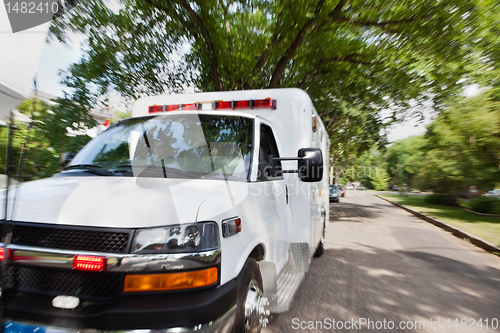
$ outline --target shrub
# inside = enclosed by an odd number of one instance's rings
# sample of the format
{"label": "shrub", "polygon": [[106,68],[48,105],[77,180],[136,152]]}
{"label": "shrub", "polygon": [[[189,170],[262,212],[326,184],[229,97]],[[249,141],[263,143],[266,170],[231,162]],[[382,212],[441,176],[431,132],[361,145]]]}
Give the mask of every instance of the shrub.
{"label": "shrub", "polygon": [[500,214],[500,199],[493,197],[478,197],[476,198],[471,200],[469,204],[471,210],[472,210],[479,213],[490,214]]}
{"label": "shrub", "polygon": [[382,168],[378,168],[374,173],[374,174],[371,178],[371,184],[375,190],[380,191],[387,190],[389,184],[390,178],[386,170]]}
{"label": "shrub", "polygon": [[430,204],[434,204],[450,206],[459,206],[459,204],[457,198],[451,195],[447,194],[432,194],[425,196],[425,197],[424,201]]}

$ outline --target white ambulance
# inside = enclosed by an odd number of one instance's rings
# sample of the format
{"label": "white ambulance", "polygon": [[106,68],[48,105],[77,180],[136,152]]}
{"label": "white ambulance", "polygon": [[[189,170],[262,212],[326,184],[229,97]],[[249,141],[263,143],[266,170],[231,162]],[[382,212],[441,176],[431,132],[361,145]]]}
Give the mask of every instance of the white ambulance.
{"label": "white ambulance", "polygon": [[142,98],[135,103],[131,118],[116,123],[86,145],[72,160],[64,171],[50,178],[26,183],[13,192],[15,203],[10,211],[7,240],[1,249],[7,263],[4,282],[4,329],[8,332],[83,331],[228,332],[259,332],[267,323],[269,313],[286,311],[309,266],[312,256],[322,255],[325,227],[329,214],[328,166],[329,137],[308,95],[300,89],[275,89],[160,96]]}

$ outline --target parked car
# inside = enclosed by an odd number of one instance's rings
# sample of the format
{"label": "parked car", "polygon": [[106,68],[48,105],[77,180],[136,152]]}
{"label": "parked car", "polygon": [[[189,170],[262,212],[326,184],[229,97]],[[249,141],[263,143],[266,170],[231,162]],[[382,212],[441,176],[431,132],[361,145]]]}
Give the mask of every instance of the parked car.
{"label": "parked car", "polygon": [[330,185],[329,194],[329,201],[332,202],[339,202],[340,196],[340,192],[337,187],[336,185]]}
{"label": "parked car", "polygon": [[346,189],[353,189],[354,188],[353,184],[349,183],[346,185]]}
{"label": "parked car", "polygon": [[336,186],[340,193],[340,197],[345,197],[345,191],[342,185],[336,185]]}
{"label": "parked car", "polygon": [[365,188],[363,184],[359,184],[361,185],[356,185],[356,190],[361,191],[365,191]]}
{"label": "parked car", "polygon": [[496,197],[500,198],[500,189],[495,189],[493,190],[492,190],[487,193],[483,194],[483,196],[490,197]]}

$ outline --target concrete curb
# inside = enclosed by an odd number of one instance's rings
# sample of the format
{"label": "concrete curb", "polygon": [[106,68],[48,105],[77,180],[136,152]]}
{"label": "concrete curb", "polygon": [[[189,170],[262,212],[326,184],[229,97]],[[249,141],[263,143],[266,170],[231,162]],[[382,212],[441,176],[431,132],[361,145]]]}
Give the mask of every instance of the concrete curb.
{"label": "concrete curb", "polygon": [[500,217],[500,215],[496,214],[489,214],[481,213],[466,209],[462,209],[465,211],[478,215],[488,217]]}
{"label": "concrete curb", "polygon": [[429,216],[392,201],[388,199],[375,194],[375,196],[394,205],[403,209],[409,212],[415,216],[420,218],[437,226],[451,233],[455,236],[462,239],[468,239],[472,244],[489,252],[496,254],[500,254],[500,247],[493,244],[468,233],[448,224]]}

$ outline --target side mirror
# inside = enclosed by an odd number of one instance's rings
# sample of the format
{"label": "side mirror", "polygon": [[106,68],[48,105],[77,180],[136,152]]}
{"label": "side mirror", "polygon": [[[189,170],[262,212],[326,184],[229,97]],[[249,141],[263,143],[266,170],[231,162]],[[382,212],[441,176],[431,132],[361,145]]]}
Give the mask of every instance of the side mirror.
{"label": "side mirror", "polygon": [[60,161],[60,168],[61,170],[65,168],[72,160],[76,155],[76,153],[72,152],[65,152],[61,154]]}
{"label": "side mirror", "polygon": [[323,176],[323,158],[322,154],[321,149],[311,148],[303,148],[298,151],[298,175],[301,180],[305,182],[317,182],[322,180]]}

